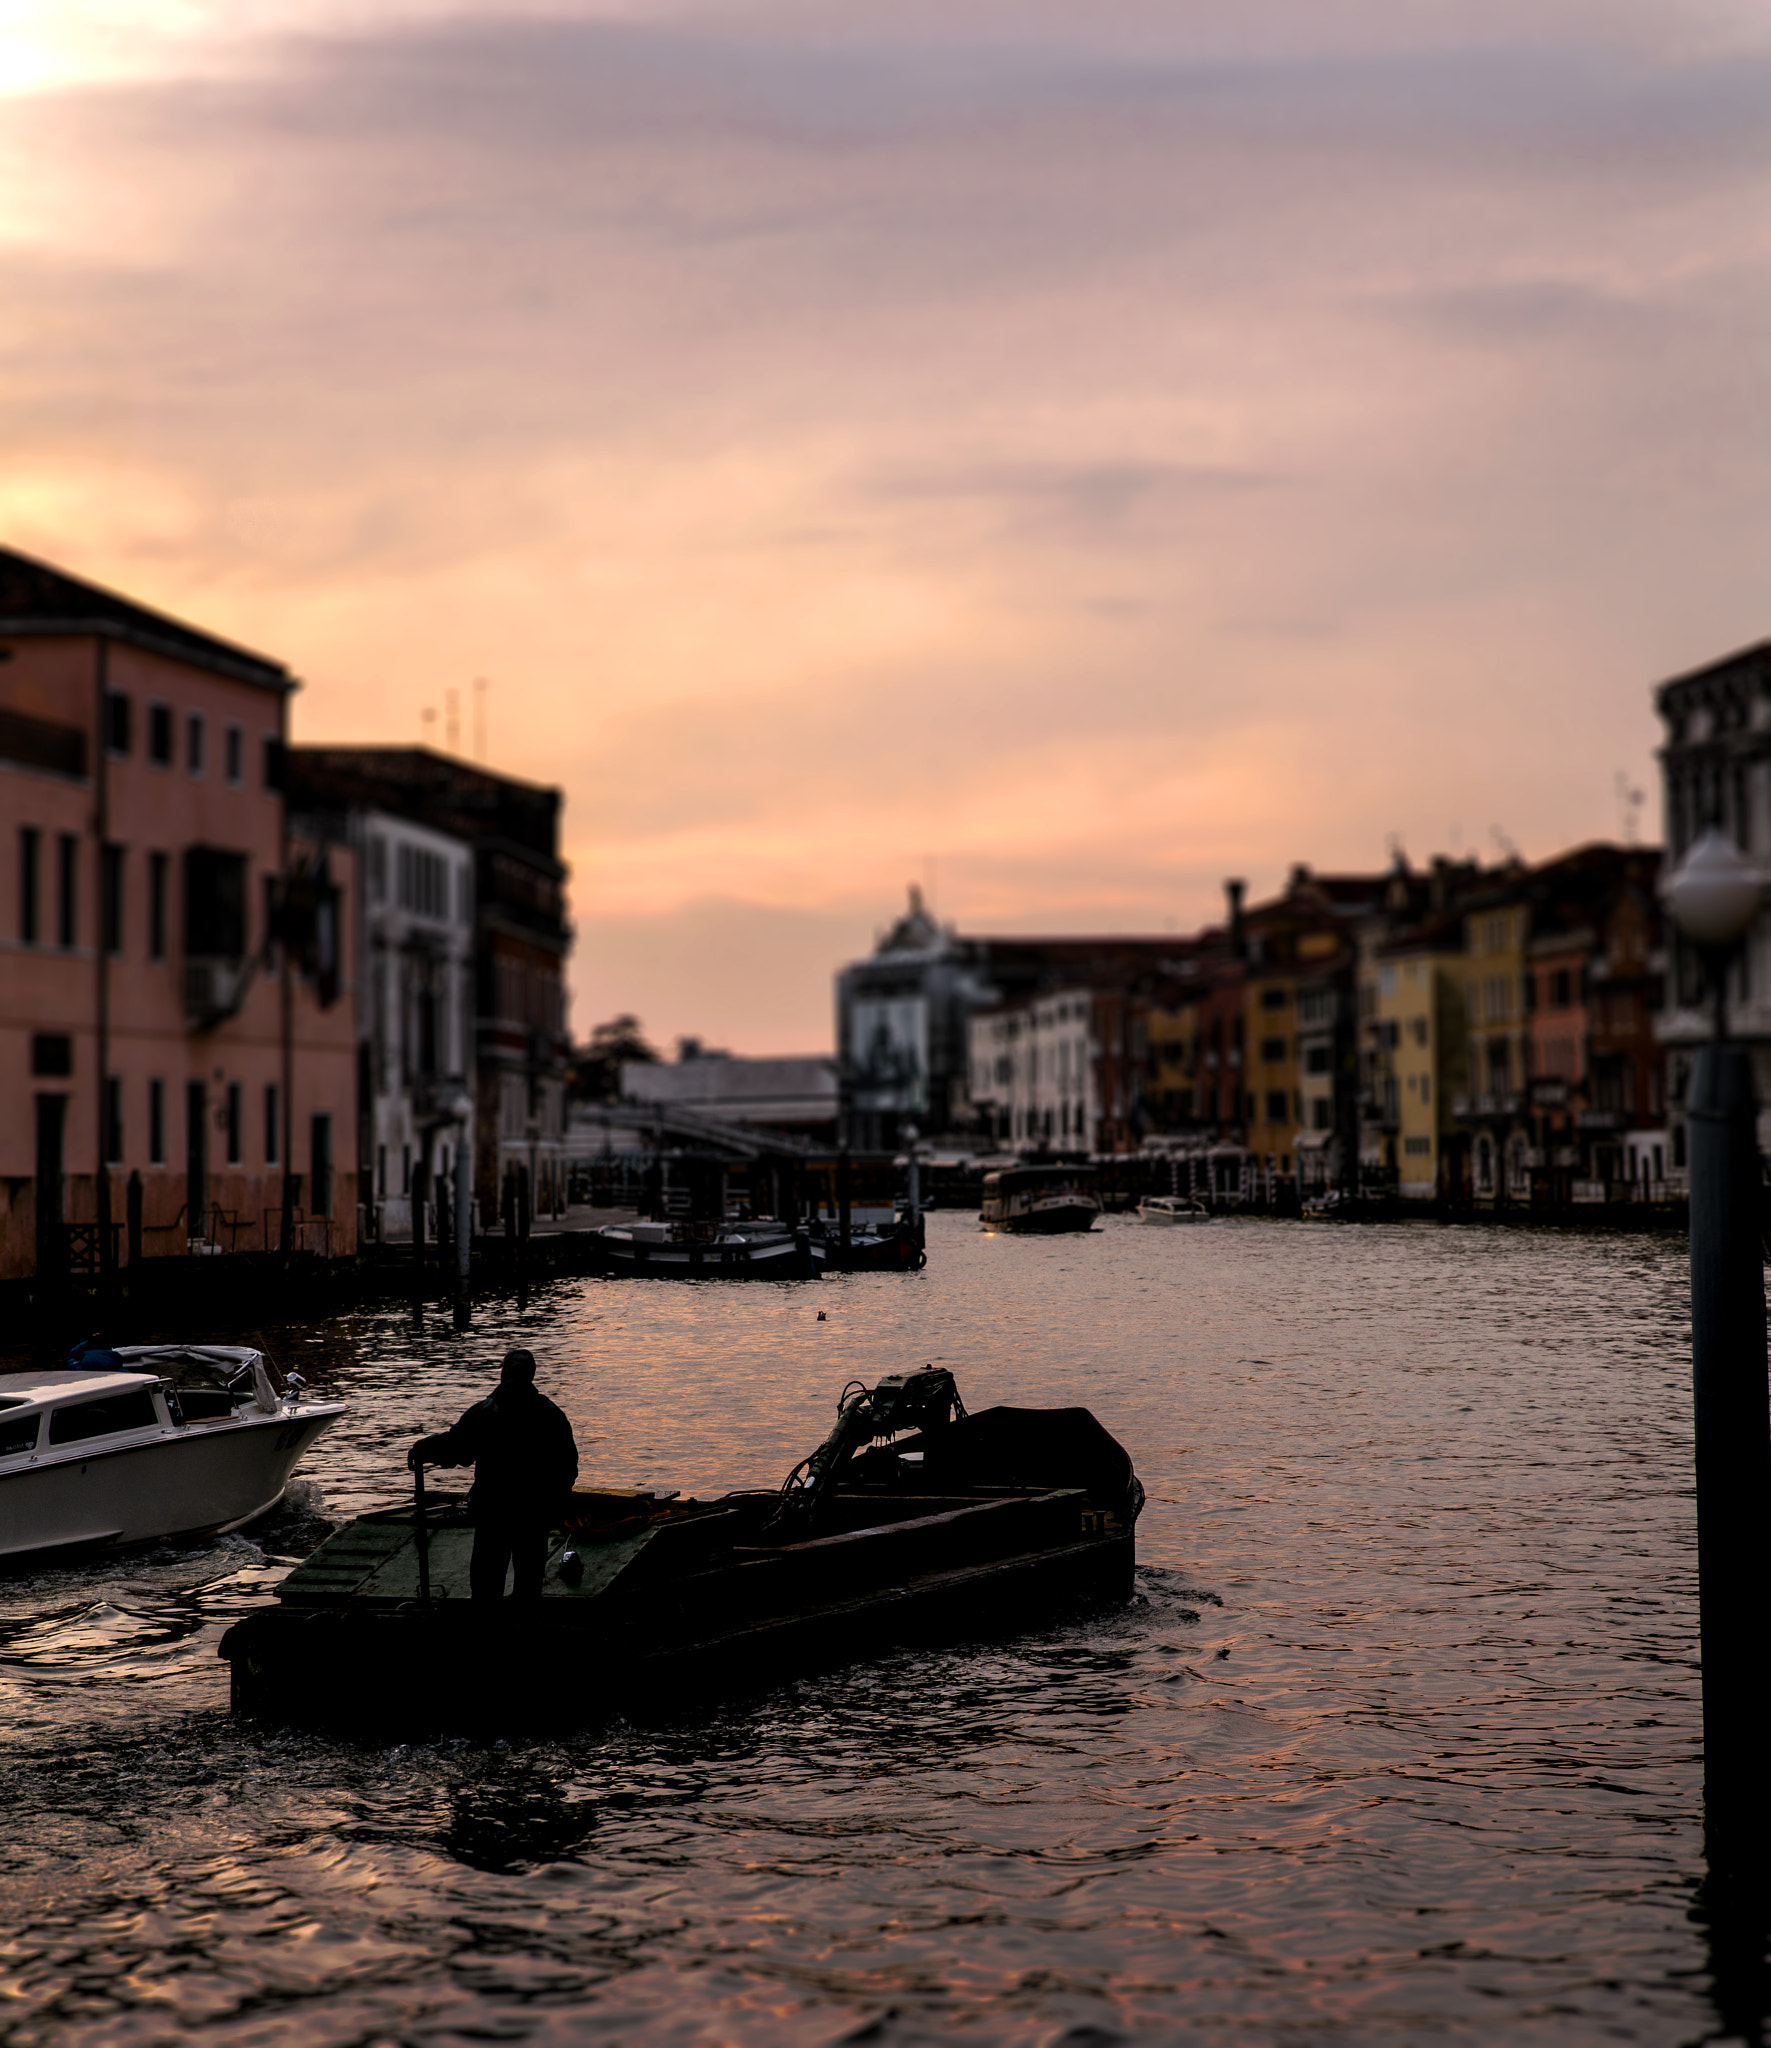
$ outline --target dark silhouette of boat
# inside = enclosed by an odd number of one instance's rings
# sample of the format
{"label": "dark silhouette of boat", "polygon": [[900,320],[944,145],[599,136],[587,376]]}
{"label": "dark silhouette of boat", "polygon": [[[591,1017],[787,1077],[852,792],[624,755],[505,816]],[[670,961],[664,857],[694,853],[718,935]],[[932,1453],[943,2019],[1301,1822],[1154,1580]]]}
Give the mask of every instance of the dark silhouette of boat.
{"label": "dark silhouette of boat", "polygon": [[808,1279],[817,1277],[826,1266],[826,1247],[805,1229],[766,1219],[753,1222],[641,1221],[605,1226],[596,1234],[603,1267],[611,1273],[654,1278]]}
{"label": "dark silhouette of boat", "polygon": [[611,1274],[665,1279],[813,1279],[829,1271],[918,1271],[926,1262],[922,1228],[906,1222],[853,1228],[845,1245],[839,1229],[820,1220],[794,1226],[771,1219],[717,1221],[642,1221],[604,1226],[596,1235],[602,1268]]}
{"label": "dark silhouette of boat", "polygon": [[1082,1605],[1125,1600],[1132,1591],[1136,1520],[1145,1498],[1126,1452],[1088,1410],[997,1407],[967,1416],[949,1372],[932,1368],[844,1390],[831,1435],[775,1489],[701,1502],[641,1491],[579,1490],[551,1549],[540,1601],[474,1605],[467,1596],[473,1525],[461,1500],[366,1515],[335,1533],[280,1585],[277,1604],[249,1614],[222,1637],[236,1713],[265,1720],[419,1731],[577,1723],[635,1709],[692,1706],[910,1642],[950,1640],[1045,1623]]}

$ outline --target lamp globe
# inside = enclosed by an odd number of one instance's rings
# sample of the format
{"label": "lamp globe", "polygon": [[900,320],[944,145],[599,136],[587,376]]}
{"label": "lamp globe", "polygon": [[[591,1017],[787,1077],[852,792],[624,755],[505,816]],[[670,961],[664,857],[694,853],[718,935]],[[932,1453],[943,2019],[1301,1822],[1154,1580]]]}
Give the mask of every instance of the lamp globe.
{"label": "lamp globe", "polygon": [[1712,826],[1693,843],[1661,891],[1668,910],[1684,935],[1700,948],[1713,951],[1731,948],[1742,939],[1753,921],[1760,899],[1759,875],[1727,834]]}

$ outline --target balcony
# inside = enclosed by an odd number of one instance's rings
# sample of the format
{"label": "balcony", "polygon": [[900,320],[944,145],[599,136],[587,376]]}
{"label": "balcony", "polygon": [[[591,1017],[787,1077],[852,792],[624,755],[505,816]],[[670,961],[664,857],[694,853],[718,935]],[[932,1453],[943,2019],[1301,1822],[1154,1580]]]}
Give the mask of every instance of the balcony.
{"label": "balcony", "polygon": [[1522,1111],[1522,1097],[1514,1091],[1453,1095],[1451,1107],[1454,1120],[1466,1122],[1490,1121],[1515,1117]]}
{"label": "balcony", "polygon": [[248,978],[246,962],[238,958],[202,957],[187,959],[184,966],[184,1009],[188,1028],[198,1032],[212,1030],[238,1012],[243,1001]]}

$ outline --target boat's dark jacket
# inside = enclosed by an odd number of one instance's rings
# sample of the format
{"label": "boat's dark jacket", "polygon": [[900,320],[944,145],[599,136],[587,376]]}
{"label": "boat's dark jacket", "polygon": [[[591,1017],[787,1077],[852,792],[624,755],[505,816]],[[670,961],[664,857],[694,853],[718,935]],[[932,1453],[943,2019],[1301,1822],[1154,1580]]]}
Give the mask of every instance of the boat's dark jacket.
{"label": "boat's dark jacket", "polygon": [[422,1440],[416,1448],[426,1462],[446,1466],[475,1465],[475,1479],[468,1501],[477,1520],[518,1525],[546,1525],[561,1512],[578,1472],[578,1454],[569,1420],[555,1404],[533,1389],[503,1386],[468,1410],[449,1431]]}

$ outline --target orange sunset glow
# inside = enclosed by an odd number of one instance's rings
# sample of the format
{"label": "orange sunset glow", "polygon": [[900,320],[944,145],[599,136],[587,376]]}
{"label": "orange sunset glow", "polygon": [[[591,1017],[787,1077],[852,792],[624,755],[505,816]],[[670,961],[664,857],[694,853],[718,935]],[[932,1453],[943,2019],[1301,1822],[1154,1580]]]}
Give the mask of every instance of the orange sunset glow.
{"label": "orange sunset glow", "polygon": [[483,676],[490,764],[565,789],[576,1035],[617,1010],[750,1052],[828,1047],[831,975],[923,884],[941,918],[996,931],[1189,929],[1215,914],[1226,874],[1270,891],[1297,859],[1332,869],[1512,842],[1532,857],[1625,828],[1618,789],[1654,789],[1652,682],[1764,635],[1770,434],[1756,376],[1771,341],[1771,26],[1745,4],[1475,0],[1124,4],[480,4],[84,5],[0,4],[0,215],[6,263],[0,533],[7,543],[284,660],[301,678],[297,739],[444,744],[450,691],[466,753]]}

